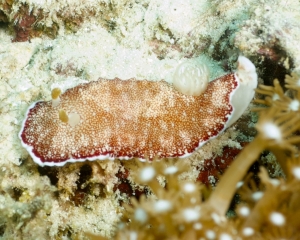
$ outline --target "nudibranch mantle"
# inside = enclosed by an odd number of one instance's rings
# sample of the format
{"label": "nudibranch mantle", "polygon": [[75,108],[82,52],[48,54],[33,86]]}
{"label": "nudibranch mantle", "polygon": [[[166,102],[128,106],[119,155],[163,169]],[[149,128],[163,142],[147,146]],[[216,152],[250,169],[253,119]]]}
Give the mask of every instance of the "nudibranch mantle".
{"label": "nudibranch mantle", "polygon": [[42,102],[35,102],[28,108],[19,136],[23,145],[36,163],[42,166],[61,166],[68,162],[75,162],[88,160],[123,159],[139,158],[140,160],[170,157],[186,157],[210,140],[217,136],[238,119],[247,107],[253,97],[257,82],[257,77],[254,66],[246,57],[239,57],[239,66],[236,73],[232,73],[219,78],[209,83],[205,92],[198,96],[187,96],[174,89],[171,85],[163,81],[156,82],[136,79],[122,80],[116,78],[112,80],[100,79],[96,81],[79,85],[68,90],[60,96],[56,93],[54,101]]}

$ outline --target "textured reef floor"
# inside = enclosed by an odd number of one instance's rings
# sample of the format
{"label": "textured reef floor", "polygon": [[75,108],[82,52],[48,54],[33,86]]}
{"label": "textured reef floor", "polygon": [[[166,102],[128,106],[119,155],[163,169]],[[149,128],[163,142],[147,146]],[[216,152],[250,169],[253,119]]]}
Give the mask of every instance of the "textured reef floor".
{"label": "textured reef floor", "polygon": [[[227,1],[166,0],[114,1],[105,0],[69,1],[46,1],[30,0],[21,1],[7,0],[0,3],[0,148],[0,239],[89,239],[84,232],[111,238],[115,235],[118,222],[126,216],[126,206],[132,196],[141,199],[143,194],[150,195],[154,188],[138,181],[135,177],[144,165],[136,161],[98,161],[67,164],[62,167],[40,167],[34,163],[22,146],[18,136],[26,110],[32,102],[40,100],[51,100],[51,89],[58,87],[64,90],[79,84],[97,80],[99,77],[110,79],[117,77],[123,79],[135,78],[156,81],[163,79],[170,83],[176,67],[185,60],[191,59],[199,64],[207,65],[212,79],[234,70],[237,57],[243,55],[251,59],[257,68],[260,83],[271,86],[275,77],[283,87],[285,75],[293,72],[300,73],[300,49],[297,45],[300,38],[300,2],[295,0],[282,1],[278,0],[262,1],[249,0]],[[180,176],[179,184],[186,181],[199,182],[214,189],[222,175],[236,156],[256,135],[255,125],[259,116],[249,110],[256,104],[252,103],[238,122],[212,141],[201,148],[188,158],[177,162],[184,161],[188,166]],[[264,166],[272,178],[284,177],[284,172],[271,153],[264,151],[250,169],[254,182],[258,180],[259,167]],[[232,213],[239,199],[234,200],[228,214]],[[164,186],[165,178],[158,176],[159,183]],[[264,178],[263,183],[267,182],[265,173],[260,173]],[[172,163],[166,160],[166,166]]]}

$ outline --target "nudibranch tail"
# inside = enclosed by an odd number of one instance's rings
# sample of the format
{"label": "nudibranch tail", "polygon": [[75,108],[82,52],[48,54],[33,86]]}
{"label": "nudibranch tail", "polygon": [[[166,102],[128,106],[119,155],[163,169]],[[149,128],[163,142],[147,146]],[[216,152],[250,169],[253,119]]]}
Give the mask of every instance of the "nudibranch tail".
{"label": "nudibranch tail", "polygon": [[[219,78],[207,84],[205,92],[198,96],[185,95],[178,91],[171,85],[163,81],[156,82],[144,80],[130,79],[126,81],[117,78],[112,80],[101,79],[97,81],[79,85],[66,91],[65,93],[52,95],[52,101],[46,102],[36,102],[29,107],[19,135],[22,144],[27,150],[35,162],[42,166],[61,166],[68,162],[73,162],[89,160],[116,159],[129,159],[133,158],[146,159],[173,157],[184,157],[188,156],[208,141],[216,137],[241,115],[251,100],[256,83],[252,76],[253,72],[243,60],[239,60],[241,64],[236,73],[232,73]],[[246,101],[240,90],[248,91]],[[58,104],[53,104],[53,99],[60,99]]]}
{"label": "nudibranch tail", "polygon": [[258,83],[256,69],[253,63],[247,58],[243,56],[239,56],[238,61],[238,67],[235,73],[235,77],[239,84],[235,91],[231,92],[230,99],[231,104],[233,107],[233,111],[231,116],[229,120],[226,124],[226,128],[232,125],[244,112],[253,98],[255,93],[256,88]]}

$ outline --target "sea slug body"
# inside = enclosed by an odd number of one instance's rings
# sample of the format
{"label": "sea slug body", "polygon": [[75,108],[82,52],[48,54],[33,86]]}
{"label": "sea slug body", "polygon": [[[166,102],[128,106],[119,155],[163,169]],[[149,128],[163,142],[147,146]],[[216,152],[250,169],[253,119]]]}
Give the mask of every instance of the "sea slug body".
{"label": "sea slug body", "polygon": [[58,96],[55,93],[55,101],[33,103],[28,110],[19,135],[22,144],[27,150],[35,162],[42,166],[61,166],[68,162],[74,162],[88,160],[117,159],[129,159],[133,158],[148,159],[170,157],[186,157],[224,130],[240,117],[253,97],[254,89],[258,83],[254,65],[246,57],[239,57],[239,67],[236,73],[228,74],[209,83],[205,92],[198,96],[188,96],[178,91],[171,85],[163,81],[156,82],[136,79],[122,80],[116,78],[112,80],[101,79],[97,81],[79,85]]}

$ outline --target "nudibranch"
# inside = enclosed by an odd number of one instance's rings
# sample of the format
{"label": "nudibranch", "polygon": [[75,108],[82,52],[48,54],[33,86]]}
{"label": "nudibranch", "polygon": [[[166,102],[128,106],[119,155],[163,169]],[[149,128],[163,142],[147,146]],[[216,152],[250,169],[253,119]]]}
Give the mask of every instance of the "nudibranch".
{"label": "nudibranch", "polygon": [[[140,158],[140,160],[173,157],[186,157],[210,140],[214,138],[238,119],[245,110],[252,99],[257,85],[257,76],[255,68],[251,61],[241,56],[238,60],[238,66],[237,71],[209,82],[205,91],[196,97],[193,90],[191,95],[184,94],[177,90],[170,84],[164,81],[156,82],[152,81],[131,79],[123,80],[116,78],[112,80],[101,79],[74,87],[61,94],[59,89],[53,89],[51,101],[33,103],[28,110],[19,135],[22,143],[35,162],[42,166],[61,166],[68,162],[91,160]],[[186,74],[185,76],[197,76],[197,74]],[[193,88],[193,84],[188,85]]]}

